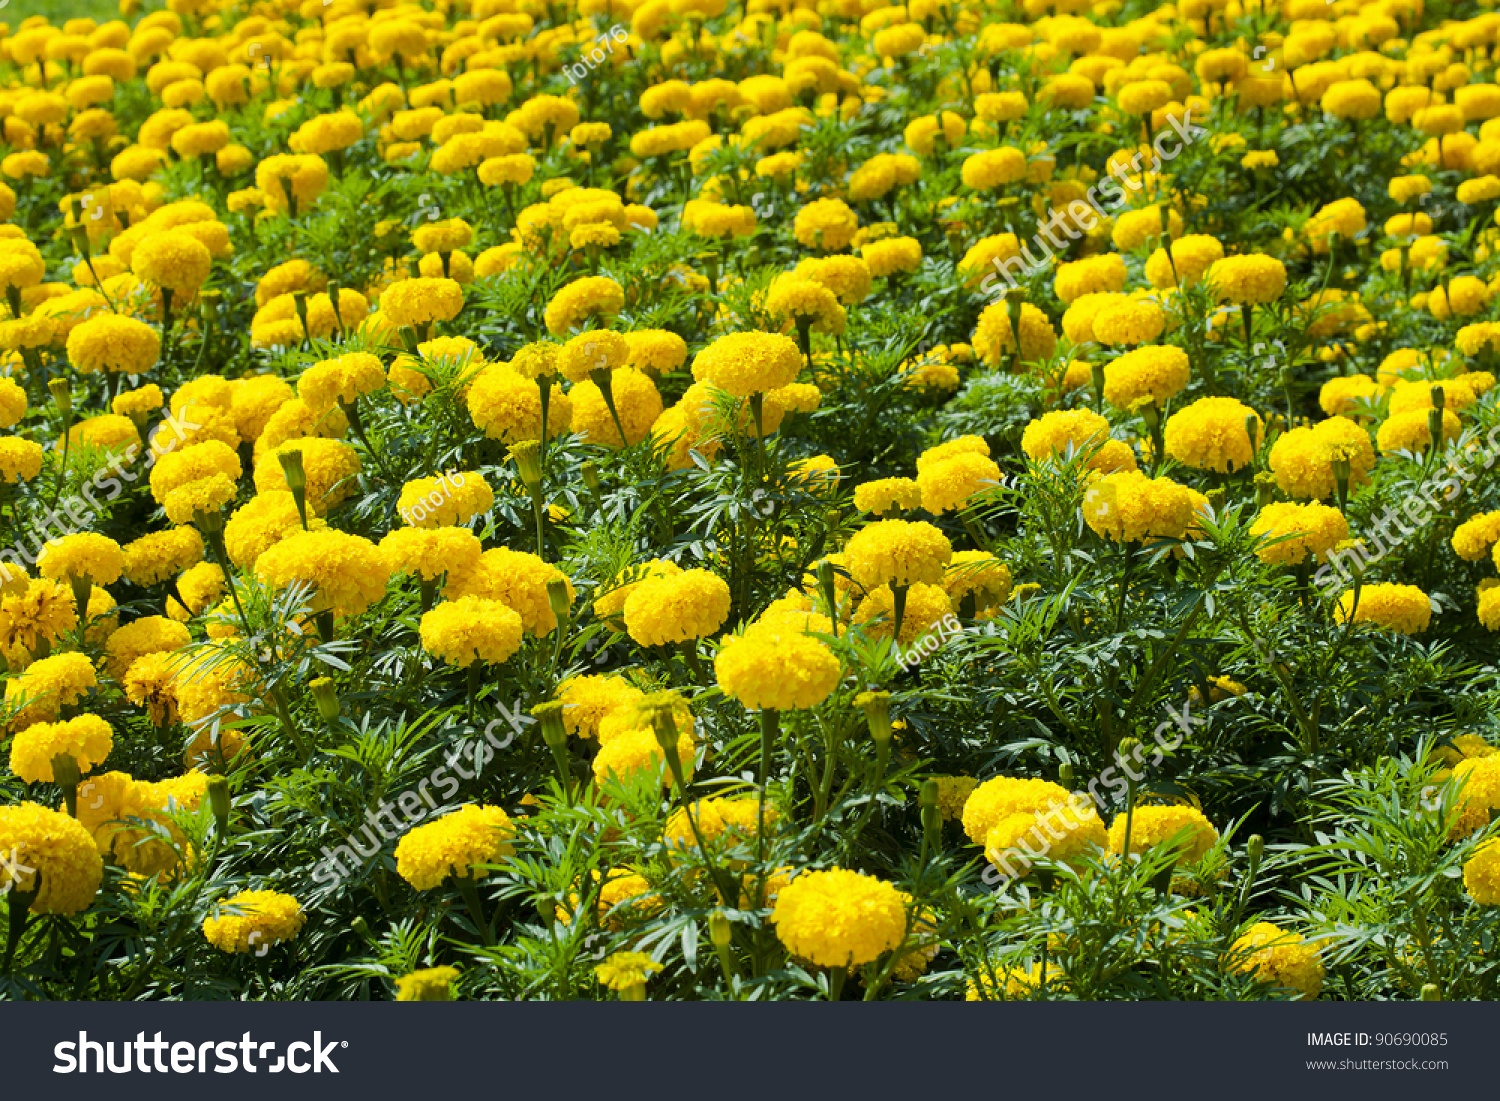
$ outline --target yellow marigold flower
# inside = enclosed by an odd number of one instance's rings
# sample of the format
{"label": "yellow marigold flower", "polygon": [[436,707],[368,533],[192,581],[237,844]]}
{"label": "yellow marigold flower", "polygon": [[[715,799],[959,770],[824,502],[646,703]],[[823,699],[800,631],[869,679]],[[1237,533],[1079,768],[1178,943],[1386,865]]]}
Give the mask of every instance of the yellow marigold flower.
{"label": "yellow marigold flower", "polygon": [[[597,784],[604,785],[612,778],[625,784],[636,783],[640,777],[654,777],[661,786],[670,787],[673,781],[662,747],[649,725],[624,730],[613,737],[607,737],[603,726],[600,731],[601,747],[591,767]],[[691,732],[680,728],[676,749],[686,779],[693,774],[696,749]]]}
{"label": "yellow marigold flower", "polygon": [[1161,407],[1186,387],[1191,375],[1188,357],[1182,349],[1168,345],[1144,345],[1122,355],[1105,365],[1104,398],[1117,409],[1128,410],[1145,398]]}
{"label": "yellow marigold flower", "polygon": [[961,169],[961,176],[964,186],[974,190],[992,190],[1025,178],[1027,169],[1026,157],[1023,151],[1014,147],[1004,146],[999,148],[981,151],[966,158]]}
{"label": "yellow marigold flower", "polygon": [[1193,492],[1165,477],[1151,479],[1137,470],[1127,470],[1106,475],[1093,482],[1086,493],[1082,509],[1085,521],[1097,534],[1116,542],[1135,542],[1150,539],[1181,539],[1193,524],[1196,510]]}
{"label": "yellow marigold flower", "polygon": [[[286,490],[271,490],[257,495],[233,513],[223,529],[226,549],[232,562],[241,568],[251,567],[262,552],[288,536],[303,529],[293,494]],[[202,561],[201,539],[195,561]],[[185,566],[169,571],[175,573]],[[316,526],[319,521],[309,521]]]}
{"label": "yellow marigold flower", "polygon": [[171,491],[163,503],[163,508],[170,522],[181,525],[193,523],[200,513],[212,515],[219,512],[237,497],[237,486],[227,475],[217,473],[205,478],[196,480]]}
{"label": "yellow marigold flower", "polygon": [[853,536],[845,550],[850,572],[857,582],[869,590],[885,584],[909,586],[918,583],[941,584],[945,570],[952,556],[952,547],[946,536],[931,524],[896,520],[883,520],[869,524]]}
{"label": "yellow marigold flower", "polygon": [[1461,558],[1468,561],[1479,561],[1487,557],[1492,549],[1500,540],[1500,510],[1471,517],[1456,529],[1451,540],[1455,553]]}
{"label": "yellow marigold flower", "polygon": [[1366,375],[1353,375],[1344,377],[1336,377],[1323,384],[1319,396],[1319,403],[1324,412],[1331,417],[1351,413],[1354,400],[1373,399],[1378,395],[1380,389],[1375,380]]}
{"label": "yellow marigold flower", "polygon": [[759,633],[753,630],[742,636],[730,638],[725,642],[715,660],[716,679],[723,691],[750,709],[793,710],[813,707],[827,699],[843,677],[839,659],[823,644],[812,638],[791,632]]}
{"label": "yellow marigold flower", "polygon": [[459,526],[403,527],[391,530],[378,545],[397,571],[411,573],[426,581],[435,581],[445,573],[459,576],[477,567],[482,553],[482,545],[472,531]]}
{"label": "yellow marigold flower", "polygon": [[594,969],[599,982],[613,991],[625,994],[637,991],[643,999],[643,988],[651,974],[663,970],[663,966],[644,953],[629,951],[614,952]]}
{"label": "yellow marigold flower", "polygon": [[966,983],[966,1001],[1004,1000],[1027,1000],[1042,990],[1044,986],[1052,990],[1066,989],[1066,974],[1055,964],[1047,963],[1044,977],[1042,964],[1038,962],[1027,968],[1005,965],[995,967],[993,976],[987,969]]}
{"label": "yellow marigold flower", "polygon": [[212,257],[207,247],[191,234],[180,228],[149,235],[137,245],[130,259],[131,269],[138,278],[184,297],[191,296],[207,281],[212,267]]}
{"label": "yellow marigold flower", "polygon": [[1167,317],[1158,304],[1148,299],[1138,298],[1126,298],[1103,303],[1092,318],[1091,333],[1094,340],[1104,345],[1137,345],[1152,342],[1160,336],[1166,325]]}
{"label": "yellow marigold flower", "polygon": [[[1431,428],[1429,424],[1429,409],[1413,409],[1392,414],[1382,423],[1377,433],[1376,446],[1385,454],[1394,454],[1399,452],[1418,453],[1425,452],[1432,443]],[[1454,440],[1461,434],[1462,426],[1456,413],[1446,409],[1442,413],[1442,436],[1445,442]]]}
{"label": "yellow marigold flower", "polygon": [[[974,349],[987,365],[996,366],[1007,363],[1016,346],[1009,315],[1009,305],[1003,298],[986,307],[979,318],[973,340]],[[1020,348],[1022,363],[1048,359],[1052,355],[1056,345],[1056,334],[1045,314],[1029,303],[1022,303],[1020,313]]]}
{"label": "yellow marigold flower", "polygon": [[0,808],[0,853],[6,853],[8,860],[0,865],[0,886],[22,892],[36,891],[38,875],[41,888],[30,906],[32,913],[72,915],[87,909],[97,893],[103,877],[103,860],[86,828],[68,815],[28,802]]}
{"label": "yellow marigold flower", "polygon": [[519,650],[523,634],[521,616],[499,601],[473,597],[464,597],[437,606],[423,615],[420,624],[420,636],[423,649],[430,654],[460,668],[467,668],[477,660],[487,664],[502,664]]}
{"label": "yellow marigold flower", "polygon": [[1463,878],[1466,891],[1479,905],[1490,906],[1500,904],[1500,843],[1493,839],[1482,843],[1463,865]]}
{"label": "yellow marigold flower", "polygon": [[1340,622],[1349,622],[1368,623],[1409,635],[1424,632],[1430,624],[1432,613],[1432,604],[1428,595],[1416,586],[1390,583],[1362,585],[1358,595],[1358,605],[1354,603],[1355,594],[1353,590],[1342,593],[1334,617]]}
{"label": "yellow marigold flower", "polygon": [[510,842],[516,832],[509,817],[500,807],[468,805],[455,812],[414,828],[402,837],[395,850],[398,874],[419,891],[439,887],[448,876],[480,878],[486,874],[481,865],[496,863],[515,852]]}
{"label": "yellow marigold flower", "polygon": [[62,537],[45,545],[36,563],[42,577],[60,581],[72,578],[87,579],[97,585],[110,585],[119,579],[124,565],[124,552],[117,542],[107,537],[93,533],[85,532]]}
{"label": "yellow marigold flower", "polygon": [[[1235,399],[1226,397],[1204,397],[1174,413],[1165,423],[1164,446],[1168,455],[1192,468],[1232,474],[1252,463],[1263,434],[1263,422],[1258,413]],[[1246,422],[1254,423],[1253,440]]]}
{"label": "yellow marigold flower", "polygon": [[355,352],[316,363],[305,372],[298,381],[297,394],[316,416],[321,416],[340,403],[354,403],[359,397],[379,391],[386,383],[386,371],[379,358],[369,353]]}
{"label": "yellow marigold flower", "polygon": [[1116,219],[1111,232],[1111,242],[1122,252],[1129,252],[1158,244],[1163,236],[1164,221],[1168,239],[1175,238],[1183,231],[1182,217],[1174,210],[1167,209],[1165,217],[1160,206],[1149,206],[1144,208],[1121,213]]}
{"label": "yellow marigold flower", "polygon": [[1336,486],[1333,464],[1338,458],[1347,461],[1350,467],[1349,486],[1351,491],[1367,482],[1375,461],[1374,449],[1365,430],[1346,417],[1336,416],[1313,427],[1299,427],[1282,434],[1271,448],[1269,465],[1277,480],[1277,486],[1291,497],[1322,499],[1335,492]]}
{"label": "yellow marigold flower", "polygon": [[385,289],[380,298],[380,311],[394,326],[423,330],[433,322],[453,320],[463,308],[464,300],[462,286],[452,279],[419,277],[399,281]]}
{"label": "yellow marigold flower", "polygon": [[306,497],[309,510],[322,513],[340,503],[355,491],[361,464],[357,450],[340,440],[308,437],[288,441],[266,451],[257,461],[254,473],[255,487],[258,493],[289,489],[280,456],[293,451],[301,452],[306,480]]}
{"label": "yellow marigold flower", "polygon": [[965,833],[975,844],[984,844],[991,830],[1001,821],[1011,815],[1024,812],[1040,812],[1052,806],[1066,803],[1070,793],[1060,785],[1037,779],[1023,779],[997,776],[973,788],[962,809],[962,822]]}
{"label": "yellow marigold flower", "polygon": [[563,719],[569,734],[581,738],[595,738],[599,736],[600,723],[608,716],[628,704],[636,703],[644,698],[644,693],[620,677],[587,675],[570,677],[559,684],[557,698],[563,705]]}
{"label": "yellow marigold flower", "polygon": [[151,326],[134,318],[107,313],[88,318],[79,324],[69,333],[66,346],[69,362],[83,374],[106,370],[120,374],[143,375],[155,365],[160,356],[161,340],[156,330]]}
{"label": "yellow marigold flower", "polygon": [[[493,365],[480,372],[471,385],[465,400],[473,423],[491,438],[506,443],[542,439],[542,409],[540,384],[515,368],[514,362],[511,367]],[[574,399],[554,386],[550,393],[546,429],[549,439],[571,430],[574,413]],[[537,357],[533,356],[526,363],[534,363]]]}
{"label": "yellow marigold flower", "polygon": [[299,902],[292,896],[274,891],[242,891],[216,903],[203,924],[204,934],[210,944],[228,954],[263,953],[271,947],[294,939],[306,923],[307,918]]}
{"label": "yellow marigold flower", "polygon": [[147,616],[134,621],[114,631],[108,638],[105,648],[107,652],[106,667],[109,674],[116,679],[122,679],[129,668],[138,658],[147,654],[176,651],[189,645],[193,638],[186,627],[164,616]]}
{"label": "yellow marigold flower", "polygon": [[[77,703],[89,689],[98,685],[93,663],[83,653],[69,652],[52,656],[35,662],[18,675],[5,681],[5,700],[10,705],[23,699],[28,702],[14,715],[13,722],[19,728],[36,722],[56,720],[61,709]],[[65,593],[57,593],[59,599],[67,598]]]}
{"label": "yellow marigold flower", "polygon": [[888,478],[857,485],[854,490],[854,504],[857,509],[881,517],[904,510],[915,510],[922,505],[922,489],[916,481],[906,478]]}
{"label": "yellow marigold flower", "polygon": [[943,585],[951,600],[956,601],[972,592],[981,598],[980,607],[990,607],[1004,602],[1010,594],[1012,587],[1012,578],[1009,568],[992,554],[982,551],[964,551],[955,553],[945,574]]}
{"label": "yellow marigold flower", "polygon": [[1338,118],[1356,120],[1366,120],[1375,118],[1381,112],[1382,94],[1368,79],[1334,81],[1322,95],[1320,105],[1325,112]]}
{"label": "yellow marigold flower", "polygon": [[1254,305],[1270,303],[1280,298],[1286,287],[1286,270],[1284,264],[1275,258],[1258,254],[1224,257],[1212,263],[1206,272],[1206,280],[1219,300],[1241,305]]}
{"label": "yellow marigold flower", "polygon": [[876,278],[884,278],[892,275],[912,273],[920,267],[923,256],[920,241],[911,237],[891,237],[860,245],[860,252],[872,276]]}
{"label": "yellow marigold flower", "polygon": [[455,967],[443,966],[415,971],[396,980],[397,1002],[453,1001],[453,985],[461,974]]}
{"label": "yellow marigold flower", "polygon": [[1090,409],[1056,410],[1028,423],[1022,435],[1021,446],[1024,453],[1034,461],[1064,460],[1073,454],[1084,456],[1092,455],[1109,439],[1110,427],[1106,419]]}
{"label": "yellow marigold flower", "polygon": [[626,365],[639,369],[665,373],[679,369],[686,360],[687,350],[686,341],[677,334],[666,330],[651,329],[634,331],[624,334],[628,350]]}
{"label": "yellow marigold flower", "polygon": [[95,715],[85,714],[63,722],[54,723],[42,722],[33,723],[17,733],[12,744],[9,767],[16,776],[29,783],[54,782],[53,761],[58,755],[72,758],[80,774],[85,775],[106,758],[113,749],[112,731],[107,721]]}
{"label": "yellow marigold flower", "polygon": [[923,509],[934,514],[963,510],[975,497],[980,496],[1000,483],[999,465],[985,456],[968,453],[954,456],[940,462],[929,464],[920,471],[916,480],[921,491]]}
{"label": "yellow marigold flower", "polygon": [[625,435],[623,441],[600,388],[591,380],[578,383],[570,393],[573,400],[572,429],[586,437],[589,442],[616,449],[638,443],[649,435],[663,409],[660,393],[649,377],[635,368],[622,367],[610,372],[612,397]]}
{"label": "yellow marigold flower", "polygon": [[719,630],[729,613],[731,597],[727,583],[708,570],[692,569],[668,576],[648,577],[636,586],[624,603],[623,614],[630,637],[642,646],[670,645],[705,637]]}
{"label": "yellow marigold flower", "polygon": [[28,403],[25,391],[15,380],[8,377],[0,377],[0,428],[10,428],[22,420],[28,410]]}
{"label": "yellow marigold flower", "polygon": [[939,776],[930,777],[938,783],[938,806],[941,817],[944,822],[959,820],[968,799],[978,785],[977,779],[968,775],[952,776]]}
{"label": "yellow marigold flower", "polygon": [[1244,973],[1253,973],[1258,980],[1298,991],[1302,1000],[1315,1000],[1323,987],[1324,968],[1317,948],[1305,942],[1301,935],[1284,931],[1271,922],[1257,922],[1235,941],[1230,951],[1234,970]]}
{"label": "yellow marigold flower", "polygon": [[[834,293],[840,304],[847,306],[858,304],[868,296],[871,288],[872,274],[866,262],[858,257],[846,255],[834,255],[820,258],[808,258],[799,262],[793,273],[798,279],[806,279],[825,287]],[[789,312],[774,308],[769,304],[776,285],[774,281],[767,300],[767,311],[774,315]]]}
{"label": "yellow marigold flower", "polygon": [[1348,525],[1342,513],[1337,509],[1314,502],[1308,504],[1272,503],[1263,507],[1251,527],[1251,534],[1261,536],[1264,540],[1255,553],[1264,562],[1280,565],[1294,565],[1307,561],[1310,554],[1322,561],[1330,550],[1349,537]]}
{"label": "yellow marigold flower", "polygon": [[16,437],[0,437],[0,481],[6,484],[15,484],[22,480],[31,480],[40,473],[44,453],[42,447],[32,441]]}
{"label": "yellow marigold flower", "polygon": [[1117,94],[1117,101],[1121,111],[1131,115],[1146,115],[1164,106],[1174,99],[1171,85],[1161,80],[1146,79],[1132,82],[1121,87]]}
{"label": "yellow marigold flower", "polygon": [[[757,818],[760,808],[760,798],[754,794],[732,798],[713,798],[697,800],[692,806],[691,823],[686,809],[678,807],[669,818],[663,832],[663,840],[669,847],[682,851],[695,849],[700,834],[705,844],[712,845],[722,841],[732,844],[758,836]],[[766,805],[764,823],[768,830],[776,825],[778,814],[774,806]]]}
{"label": "yellow marigold flower", "polygon": [[[1178,865],[1192,864],[1202,859],[1219,841],[1219,833],[1204,815],[1194,807],[1182,805],[1140,806],[1135,808],[1130,823],[1130,853],[1138,853],[1164,845],[1171,845]],[[1109,848],[1116,856],[1123,853],[1127,815],[1122,812],[1116,816],[1109,829]]]}
{"label": "yellow marigold flower", "polygon": [[801,207],[794,220],[793,229],[794,237],[805,247],[830,252],[839,251],[848,246],[858,228],[858,217],[843,200],[828,198],[816,200]]}
{"label": "yellow marigold flower", "polygon": [[297,581],[311,586],[314,612],[332,611],[338,619],[358,615],[383,597],[393,570],[392,564],[376,546],[364,538],[333,530],[298,532],[278,542],[259,556],[254,567],[257,577],[275,589],[283,589]]}
{"label": "yellow marigold flower", "polygon": [[[903,139],[907,146],[919,155],[927,156],[933,153],[940,126],[939,120],[934,114],[913,119],[903,130]],[[951,111],[943,111],[941,121],[941,133],[949,150],[955,148],[968,129],[961,115]]]}
{"label": "yellow marigold flower", "polygon": [[[915,583],[908,588],[900,635],[895,640],[899,646],[912,647],[942,621],[953,614],[953,604],[946,590],[938,584]],[[853,615],[853,622],[861,627],[869,637],[877,639],[891,638],[893,634],[895,605],[893,590],[888,584],[873,589],[859,603]]]}
{"label": "yellow marigold flower", "polygon": [[873,877],[836,867],[821,871],[803,872],[779,891],[771,918],[778,937],[791,954],[823,967],[853,967],[863,965],[898,947],[906,937],[908,920],[902,895],[893,885]]}
{"label": "yellow marigold flower", "polygon": [[802,362],[795,341],[777,333],[745,332],[719,337],[693,359],[692,372],[695,379],[705,381],[735,397],[742,398],[788,386],[795,378]]}
{"label": "yellow marigold flower", "polygon": [[1030,871],[1033,859],[1043,857],[1065,863],[1075,863],[1093,850],[1106,848],[1109,838],[1090,797],[1074,792],[1070,800],[1033,811],[1022,811],[1000,818],[986,835],[984,844],[986,860],[1008,876],[1023,876]]}
{"label": "yellow marigold flower", "polygon": [[555,336],[565,336],[573,329],[580,326],[591,317],[612,318],[624,307],[624,292],[618,283],[607,277],[595,276],[574,280],[556,293],[546,307],[544,318],[548,330]]}

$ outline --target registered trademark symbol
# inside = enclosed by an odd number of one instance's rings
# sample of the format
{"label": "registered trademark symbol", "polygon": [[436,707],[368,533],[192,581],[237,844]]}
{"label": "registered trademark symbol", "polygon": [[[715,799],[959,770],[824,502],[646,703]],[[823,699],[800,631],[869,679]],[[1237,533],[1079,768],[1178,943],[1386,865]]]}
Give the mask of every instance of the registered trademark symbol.
{"label": "registered trademark symbol", "polygon": [[341,1041],[341,1047],[346,1048],[349,1046],[349,1042],[346,1040]]}

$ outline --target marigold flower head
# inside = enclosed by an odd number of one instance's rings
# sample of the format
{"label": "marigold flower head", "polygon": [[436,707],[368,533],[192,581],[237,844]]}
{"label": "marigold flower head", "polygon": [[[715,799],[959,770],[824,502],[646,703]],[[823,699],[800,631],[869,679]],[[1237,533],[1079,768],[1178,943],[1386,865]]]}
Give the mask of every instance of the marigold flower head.
{"label": "marigold flower head", "polygon": [[523,635],[521,616],[499,601],[470,596],[439,604],[422,616],[419,633],[424,651],[459,668],[466,668],[477,660],[487,664],[502,664],[519,650]]}
{"label": "marigold flower head", "polygon": [[486,873],[480,865],[497,863],[514,852],[510,842],[515,832],[512,822],[503,809],[491,806],[469,805],[433,821],[415,827],[402,837],[395,850],[398,874],[419,891],[439,887],[449,876],[480,878]]}
{"label": "marigold flower head", "polygon": [[728,616],[731,600],[728,584],[715,574],[703,569],[694,569],[667,576],[649,577],[636,586],[624,603],[623,612],[627,629],[632,639],[642,646],[669,645],[705,637],[717,631]]}
{"label": "marigold flower head", "polygon": [[1152,479],[1137,470],[1125,470],[1103,476],[1090,484],[1082,506],[1084,521],[1098,534],[1115,542],[1137,542],[1149,539],[1178,539],[1185,535],[1195,520],[1196,504],[1192,491],[1166,477]]}
{"label": "marigold flower head", "polygon": [[37,889],[37,879],[40,875],[40,889],[30,906],[32,913],[72,915],[89,908],[103,879],[103,862],[92,837],[84,826],[66,814],[27,801],[15,805],[0,807],[0,853],[6,854],[7,860],[0,863],[0,888],[27,893]]}
{"label": "marigold flower head", "polygon": [[297,581],[312,586],[314,611],[331,611],[339,618],[359,615],[384,595],[394,567],[386,555],[366,539],[335,530],[299,532],[279,541],[259,556],[254,567],[257,577],[274,588],[283,589]]}
{"label": "marigold flower head", "polygon": [[1300,934],[1284,931],[1272,922],[1257,922],[1235,941],[1230,951],[1236,971],[1254,974],[1257,980],[1298,991],[1302,1000],[1314,1000],[1321,991],[1324,979],[1324,968],[1317,947],[1305,942]]}
{"label": "marigold flower head", "polygon": [[1341,622],[1368,623],[1407,635],[1413,635],[1425,631],[1431,623],[1432,603],[1428,595],[1416,586],[1396,583],[1365,584],[1358,590],[1358,604],[1355,604],[1355,590],[1350,590],[1342,594],[1335,610],[1335,618]]}
{"label": "marigold flower head", "polygon": [[836,867],[821,871],[803,872],[779,891],[771,918],[779,939],[791,954],[823,967],[853,967],[869,963],[899,946],[905,938],[908,924],[906,909],[901,893],[893,885],[871,876]]}
{"label": "marigold flower head", "polygon": [[1258,254],[1225,257],[1212,263],[1207,271],[1206,280],[1219,300],[1241,305],[1257,305],[1270,303],[1280,298],[1285,289],[1287,274],[1284,264],[1275,258]]}
{"label": "marigold flower head", "polygon": [[1130,410],[1139,400],[1148,399],[1158,405],[1163,405],[1186,387],[1191,375],[1188,356],[1182,349],[1168,345],[1144,345],[1122,355],[1105,365],[1104,399],[1117,409]]}
{"label": "marigold flower head", "polygon": [[1165,423],[1164,446],[1167,454],[1190,467],[1222,473],[1233,473],[1251,464],[1263,433],[1263,423],[1258,413],[1237,400],[1229,397],[1204,397],[1175,412]]}
{"label": "marigold flower head", "polygon": [[397,1002],[436,1001],[453,1001],[453,985],[458,979],[461,973],[450,965],[417,970],[396,980]]}
{"label": "marigold flower head", "polygon": [[54,782],[53,761],[58,756],[70,757],[76,764],[79,774],[86,775],[109,755],[113,747],[112,729],[105,720],[93,714],[84,714],[63,722],[52,723],[44,722],[33,723],[17,733],[12,744],[9,767],[14,774],[29,783]]}
{"label": "marigold flower head", "polygon": [[795,341],[777,333],[745,332],[719,337],[693,359],[692,372],[695,379],[705,381],[735,397],[742,398],[787,386],[793,382],[802,363]]}
{"label": "marigold flower head", "polygon": [[827,699],[843,677],[839,659],[822,643],[805,635],[789,632],[758,632],[752,629],[743,636],[727,639],[715,660],[716,679],[724,692],[751,709],[792,710],[813,707]]}
{"label": "marigold flower head", "polygon": [[485,551],[472,570],[450,573],[446,592],[450,600],[472,595],[504,603],[520,615],[526,632],[538,637],[550,634],[558,625],[547,590],[550,581],[564,582],[569,608],[576,595],[572,580],[555,566],[533,554],[502,547]]}
{"label": "marigold flower head", "polygon": [[898,520],[882,520],[867,525],[852,537],[845,551],[850,572],[858,583],[870,590],[885,584],[910,585],[917,583],[940,584],[946,567],[952,556],[952,547],[946,536],[931,524]]}
{"label": "marigold flower head", "polygon": [[962,822],[965,833],[976,844],[984,844],[992,829],[1010,815],[1024,812],[1035,813],[1069,801],[1069,792],[1058,784],[1038,779],[1022,779],[1002,776],[986,781],[973,789],[963,807]]}
{"label": "marigold flower head", "polygon": [[300,904],[294,897],[280,892],[262,890],[239,892],[217,903],[203,923],[204,934],[210,944],[228,954],[262,953],[266,948],[293,940],[308,920]]}

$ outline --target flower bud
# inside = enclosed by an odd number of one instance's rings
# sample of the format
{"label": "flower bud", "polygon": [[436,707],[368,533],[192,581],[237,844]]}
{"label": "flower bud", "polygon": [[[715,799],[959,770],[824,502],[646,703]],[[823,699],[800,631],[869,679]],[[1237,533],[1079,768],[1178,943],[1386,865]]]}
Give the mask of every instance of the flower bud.
{"label": "flower bud", "polygon": [[1070,791],[1074,790],[1076,781],[1076,773],[1074,765],[1071,761],[1064,761],[1060,767],[1059,772],[1059,784]]}
{"label": "flower bud", "polygon": [[320,677],[312,680],[309,685],[321,716],[325,721],[331,721],[339,716],[341,709],[340,701],[332,679],[328,677]]}
{"label": "flower bud", "polygon": [[81,774],[77,761],[71,754],[63,753],[55,756],[51,762],[54,781],[61,787],[75,787],[81,781]]}
{"label": "flower bud", "polygon": [[301,451],[295,449],[280,453],[278,457],[289,489],[295,494],[301,492],[305,493],[306,485],[306,475]]}
{"label": "flower bud", "polygon": [[540,721],[544,741],[551,747],[557,748],[566,744],[567,733],[563,718],[564,705],[559,701],[550,701],[538,705],[531,710],[531,714]]}
{"label": "flower bud", "polygon": [[54,378],[47,383],[48,389],[65,422],[70,421],[72,413],[71,389],[67,380],[60,378]]}
{"label": "flower bud", "polygon": [[592,492],[598,492],[602,484],[597,465],[591,461],[582,463],[581,470],[582,478],[587,488]]}
{"label": "flower bud", "polygon": [[560,622],[569,616],[570,606],[567,583],[563,578],[553,578],[548,581],[546,586],[550,610]]}
{"label": "flower bud", "polygon": [[524,440],[512,445],[509,450],[509,455],[516,464],[521,479],[528,491],[534,494],[540,489],[543,475],[540,459],[540,446],[537,440]]}
{"label": "flower bud", "polygon": [[892,736],[892,725],[889,711],[891,696],[889,692],[879,691],[867,691],[859,694],[854,702],[864,712],[871,737],[879,744],[890,740]]}
{"label": "flower bud", "polygon": [[227,778],[222,775],[210,776],[207,786],[208,802],[218,831],[221,835],[227,831],[231,807],[231,798]]}
{"label": "flower bud", "polygon": [[710,915],[709,922],[711,940],[716,949],[724,949],[729,947],[732,941],[732,923],[726,914],[720,910],[716,910]]}
{"label": "flower bud", "polygon": [[1444,1001],[1441,990],[1437,984],[1432,983],[1428,983],[1423,985],[1421,989],[1420,1000],[1425,1001]]}

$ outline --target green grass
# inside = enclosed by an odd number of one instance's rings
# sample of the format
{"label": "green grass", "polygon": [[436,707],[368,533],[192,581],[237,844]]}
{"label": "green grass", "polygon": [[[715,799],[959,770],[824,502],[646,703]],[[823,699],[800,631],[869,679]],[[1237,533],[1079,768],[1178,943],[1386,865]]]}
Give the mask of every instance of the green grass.
{"label": "green grass", "polygon": [[45,16],[52,24],[60,26],[70,18],[88,17],[102,23],[119,17],[118,0],[8,0],[0,10],[0,20],[9,23],[13,30],[24,19],[37,15]]}

